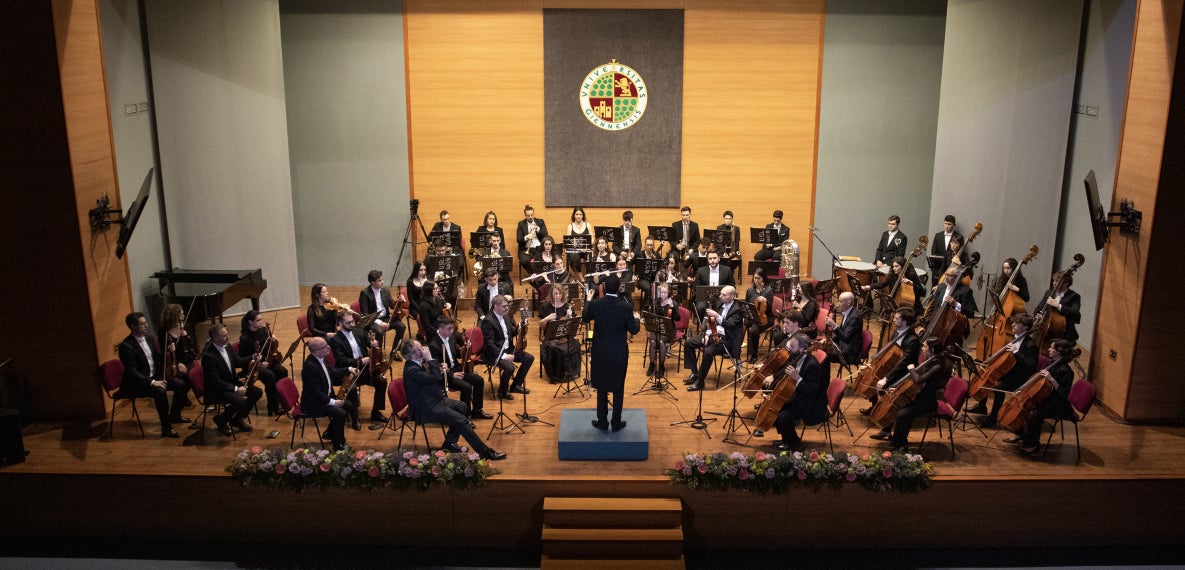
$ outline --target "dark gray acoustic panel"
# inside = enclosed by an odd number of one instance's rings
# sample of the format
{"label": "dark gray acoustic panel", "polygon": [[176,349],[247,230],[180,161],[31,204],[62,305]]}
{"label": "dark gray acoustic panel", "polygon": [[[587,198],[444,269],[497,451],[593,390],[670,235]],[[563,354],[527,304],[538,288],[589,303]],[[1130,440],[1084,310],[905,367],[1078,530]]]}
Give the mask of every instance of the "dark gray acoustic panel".
{"label": "dark gray acoustic panel", "polygon": [[[544,9],[545,152],[546,156],[545,199],[547,207],[595,206],[604,207],[676,207],[680,206],[681,137],[684,17],[682,10],[594,10]],[[644,87],[637,95],[646,95],[646,111],[626,129],[605,130],[587,120],[580,98],[590,72],[614,60],[634,70]]]}

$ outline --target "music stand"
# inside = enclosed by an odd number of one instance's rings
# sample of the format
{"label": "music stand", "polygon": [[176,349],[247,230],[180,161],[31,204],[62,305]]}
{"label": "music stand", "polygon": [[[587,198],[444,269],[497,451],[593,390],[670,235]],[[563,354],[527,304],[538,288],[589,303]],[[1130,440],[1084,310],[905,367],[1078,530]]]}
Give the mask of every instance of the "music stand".
{"label": "music stand", "polygon": [[682,281],[667,283],[670,293],[671,298],[681,303],[685,302],[689,300],[690,284]]}
{"label": "music stand", "polygon": [[[575,337],[582,322],[580,318],[574,318],[556,319],[549,322],[543,330],[543,343],[564,338],[570,339]],[[585,395],[577,379],[580,375],[578,369],[575,375],[566,374],[558,384],[553,398],[558,397],[561,389],[565,395],[574,390],[579,392],[582,397]]]}
{"label": "music stand", "polygon": [[654,258],[636,257],[634,261],[635,267],[635,273],[642,279],[649,281],[653,281],[656,274],[664,265],[664,260],[660,258]]}
{"label": "music stand", "polygon": [[606,241],[616,245],[620,244],[624,238],[624,229],[620,226],[594,226],[593,233],[593,238],[604,238]]}
{"label": "music stand", "polygon": [[[673,319],[656,315],[652,313],[644,311],[640,313],[645,331],[654,334],[658,339],[658,343],[670,343],[674,341],[675,331]],[[665,377],[661,378],[655,373],[648,376],[646,380],[638,391],[633,395],[655,392],[674,401],[679,399],[673,395],[673,386]],[[658,344],[657,348],[658,358],[663,358],[663,352],[662,344]],[[647,342],[655,342],[653,339]]]}
{"label": "music stand", "polygon": [[[698,391],[698,401],[696,411],[696,417],[691,420],[684,420],[672,422],[671,426],[681,425],[685,424],[694,429],[701,430],[708,439],[712,439],[707,429],[708,424],[716,421],[716,418],[704,418],[702,409],[703,401],[703,392],[705,391],[702,386]],[[705,382],[702,378],[700,381]]]}
{"label": "music stand", "polygon": [[758,268],[762,269],[765,273],[767,281],[776,277],[781,268],[780,263],[773,261],[750,261],[748,265],[747,272],[748,275],[753,275]]}
{"label": "music stand", "polygon": [[459,279],[459,275],[450,275],[452,276],[443,277],[436,281],[435,282],[437,287],[440,288],[442,297],[449,299],[455,299],[457,283]]}
{"label": "music stand", "polygon": [[462,259],[460,254],[451,254],[449,255],[429,255],[425,260],[425,264],[427,271],[427,275],[432,276],[438,273],[443,273],[447,275],[454,275],[459,274],[462,266]]}
{"label": "music stand", "polygon": [[430,232],[427,237],[428,243],[433,244],[440,242],[447,246],[451,251],[460,252],[461,248],[461,233],[459,228],[455,227],[447,231],[438,230]]}
{"label": "music stand", "polygon": [[704,229],[702,242],[714,243],[716,246],[716,250],[722,257],[725,251],[729,251],[729,244],[732,240],[731,232],[724,230]]}
{"label": "music stand", "polygon": [[647,227],[648,235],[661,242],[670,243],[673,237],[673,228],[669,226],[659,226],[651,225]]}
{"label": "music stand", "polygon": [[513,256],[499,256],[481,257],[478,259],[482,264],[483,270],[493,268],[498,272],[500,280],[507,280],[509,274],[513,268]]}
{"label": "music stand", "polygon": [[697,320],[702,319],[702,315],[699,314],[698,303],[703,302],[705,305],[710,306],[709,299],[718,297],[724,286],[697,285],[695,289],[696,316]]}
{"label": "music stand", "polygon": [[490,236],[498,235],[494,233],[481,231],[470,231],[470,247],[478,249],[489,248],[489,242]]}
{"label": "music stand", "polygon": [[766,228],[750,227],[750,231],[751,243],[760,243],[766,246],[773,246],[778,238],[777,233],[773,228]]}

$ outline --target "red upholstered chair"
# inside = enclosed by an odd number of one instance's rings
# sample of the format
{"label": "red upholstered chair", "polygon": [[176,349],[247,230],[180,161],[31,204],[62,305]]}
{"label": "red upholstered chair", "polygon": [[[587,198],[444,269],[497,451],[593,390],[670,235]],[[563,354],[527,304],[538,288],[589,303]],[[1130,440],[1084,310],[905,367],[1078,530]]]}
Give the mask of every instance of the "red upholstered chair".
{"label": "red upholstered chair", "polygon": [[361,306],[359,301],[354,301],[350,306],[351,310],[355,313],[361,315]]}
{"label": "red upholstered chair", "polygon": [[677,309],[679,313],[679,320],[683,325],[677,326],[675,332],[674,342],[679,348],[679,355],[677,361],[677,373],[681,372],[681,364],[683,360],[683,353],[684,345],[690,325],[690,310],[686,307],[678,305]]}
{"label": "red upholstered chair", "polygon": [[841,406],[845,390],[847,385],[843,378],[835,378],[830,381],[827,390],[827,399],[828,417],[822,424],[823,429],[825,430],[832,453],[834,453],[834,445],[832,437],[831,428],[843,426],[849,431],[849,435],[854,435],[842,411]]}
{"label": "red upholstered chair", "polygon": [[815,322],[815,326],[817,331],[825,331],[826,329],[827,321],[830,315],[830,309],[820,307],[818,315]]}
{"label": "red upholstered chair", "polygon": [[942,429],[941,422],[946,420],[953,459],[956,452],[953,440],[953,423],[962,409],[967,399],[968,393],[968,382],[961,377],[953,376],[948,382],[937,403],[938,407],[934,413],[929,416],[926,426],[919,444],[919,448],[923,444],[931,424],[936,424],[938,428],[940,438]]}
{"label": "red upholstered chair", "polygon": [[135,402],[135,398],[120,394],[120,388],[124,371],[124,364],[116,358],[102,363],[98,369],[97,380],[107,396],[111,401],[111,411],[107,433],[108,439],[113,439],[114,416],[120,400],[130,403],[132,413],[143,439],[145,435]]}
{"label": "red upholstered chair", "polygon": [[[307,338],[312,336],[309,330],[309,325],[307,317],[307,314],[302,314],[297,317],[297,328],[301,338]],[[307,348],[307,342],[302,344],[302,361],[305,359]]]}
{"label": "red upholstered chair", "polygon": [[775,294],[772,300],[773,305],[774,321],[763,332],[767,346],[769,351],[773,351],[775,347],[773,345],[773,338],[775,331],[780,330],[779,324],[784,317],[781,316],[785,306],[785,302],[783,298]]}
{"label": "red upholstered chair", "polygon": [[281,406],[284,412],[292,421],[293,428],[290,443],[290,448],[295,448],[294,444],[297,425],[300,425],[302,438],[303,440],[306,421],[312,419],[321,448],[325,448],[325,443],[317,419],[325,416],[312,416],[305,413],[301,410],[299,393],[293,380],[289,376],[279,380],[276,385],[276,390],[279,397]]}
{"label": "red upholstered chair", "polygon": [[1062,426],[1062,436],[1064,441],[1064,422],[1070,422],[1074,425],[1077,456],[1076,463],[1081,457],[1081,451],[1079,438],[1078,423],[1083,420],[1092,408],[1096,394],[1096,389],[1091,381],[1084,378],[1079,380],[1072,385],[1068,399],[1073,411],[1068,417],[1054,418],[1054,424],[1043,450],[1043,454],[1048,451],[1053,435],[1057,431],[1058,425]]}
{"label": "red upholstered chair", "polygon": [[812,352],[813,357],[822,365],[825,361],[827,357],[827,353],[821,349],[817,349]]}
{"label": "red upholstered chair", "polygon": [[[197,424],[200,420],[200,428],[199,441],[204,443],[204,436],[207,417],[211,411],[216,415],[225,410],[225,403],[215,401],[207,397],[205,392],[204,373],[200,361],[189,369],[188,376],[189,380],[192,387],[192,391],[199,405],[201,410],[199,419],[193,423]],[[232,430],[232,439],[237,439],[233,429]]]}

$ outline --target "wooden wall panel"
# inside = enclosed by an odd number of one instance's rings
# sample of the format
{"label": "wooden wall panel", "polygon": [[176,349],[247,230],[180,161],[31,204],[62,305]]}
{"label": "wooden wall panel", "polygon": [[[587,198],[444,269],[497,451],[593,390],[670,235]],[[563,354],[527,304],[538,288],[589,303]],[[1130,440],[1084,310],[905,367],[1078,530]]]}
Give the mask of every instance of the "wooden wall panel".
{"label": "wooden wall panel", "polygon": [[[1150,249],[1156,221],[1155,212],[1182,9],[1181,1],[1150,0],[1139,2],[1122,136],[1119,153],[1112,210],[1117,210],[1120,198],[1131,198],[1143,213],[1143,230],[1137,238],[1122,236],[1116,231],[1111,231],[1111,240],[1105,252],[1091,371],[1098,385],[1100,402],[1126,419],[1165,419],[1170,416],[1180,417],[1181,409],[1165,410],[1163,389],[1170,388],[1167,383],[1180,384],[1176,376],[1158,378],[1150,374],[1138,381],[1134,376],[1136,362],[1142,358],[1163,358],[1164,352],[1141,355],[1141,315],[1146,299],[1158,304],[1157,298],[1177,293],[1160,287],[1175,287],[1176,283],[1153,284],[1146,280]],[[1164,222],[1172,224],[1178,213]]]}
{"label": "wooden wall panel", "polygon": [[[618,8],[621,2],[574,1],[465,3],[410,0],[405,3],[409,118],[413,197],[421,200],[421,216],[429,227],[443,208],[468,232],[480,224],[487,209],[495,211],[503,228],[512,233],[525,204],[532,204],[554,234],[561,234],[570,217],[570,209],[543,207],[543,114],[542,89],[542,8]],[[773,209],[783,209],[807,265],[811,239],[805,230],[812,218],[824,6],[821,1],[750,3],[741,8],[719,0],[690,2],[646,2],[642,8],[685,8],[685,45],[683,203],[691,206],[701,228],[715,228],[725,209],[732,209],[741,228],[768,224]],[[634,208],[636,226],[667,225],[679,218],[676,208]],[[622,209],[587,208],[588,219],[595,225],[619,225]],[[748,259],[756,249],[747,243],[747,230],[742,252]]]}

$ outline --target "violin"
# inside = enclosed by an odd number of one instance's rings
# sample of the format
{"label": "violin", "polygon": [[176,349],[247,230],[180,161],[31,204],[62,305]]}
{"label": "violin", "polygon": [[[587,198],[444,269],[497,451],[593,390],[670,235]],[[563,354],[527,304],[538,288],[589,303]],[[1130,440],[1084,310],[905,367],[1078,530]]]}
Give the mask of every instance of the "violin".
{"label": "violin", "polygon": [[280,365],[283,361],[285,359],[283,354],[279,351],[279,344],[272,334],[272,330],[270,324],[265,324],[269,336],[268,349],[266,353],[266,359],[269,365],[276,366]]}
{"label": "violin", "polygon": [[767,307],[768,309],[768,301],[762,297],[758,297],[755,303],[755,311],[757,314],[757,321],[760,326],[763,327],[767,326],[768,322]]}
{"label": "violin", "polygon": [[1049,370],[1066,361],[1076,359],[1081,353],[1081,349],[1075,348],[1072,354],[1055,360],[1042,370],[1033,375],[1028,381],[1013,393],[1013,397],[1006,400],[999,409],[999,424],[1013,433],[1021,433],[1033,411],[1054,392],[1054,384],[1051,378],[1046,375]]}
{"label": "violin", "polygon": [[521,317],[519,329],[515,344],[516,358],[525,351],[528,325],[529,311],[529,307],[525,302],[520,309],[520,315]]}
{"label": "violin", "polygon": [[178,371],[176,352],[176,341],[171,335],[166,333],[166,346],[164,352],[164,369],[165,373],[164,378],[167,380],[177,377]]}
{"label": "violin", "polygon": [[372,330],[367,333],[368,344],[372,345],[369,350],[369,372],[372,377],[376,377],[381,376],[387,372],[390,361],[384,357],[382,349],[378,346],[373,344],[376,338],[375,332]]}
{"label": "violin", "polygon": [[250,368],[245,380],[244,386],[249,387],[253,385],[258,379],[260,364],[262,361],[262,355],[263,347],[257,342],[252,356],[252,360]]}
{"label": "violin", "polygon": [[333,296],[329,301],[324,302],[322,306],[325,310],[338,311],[338,310],[358,314],[348,305],[340,302]]}

